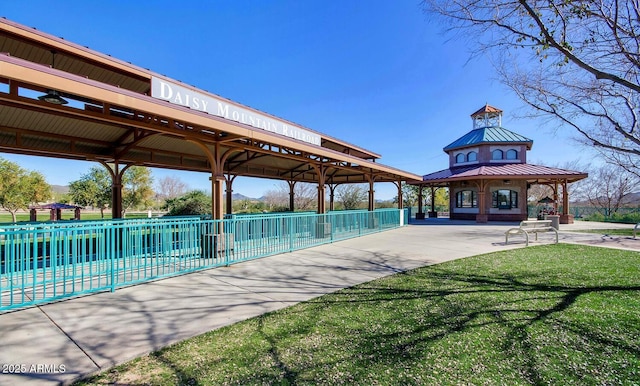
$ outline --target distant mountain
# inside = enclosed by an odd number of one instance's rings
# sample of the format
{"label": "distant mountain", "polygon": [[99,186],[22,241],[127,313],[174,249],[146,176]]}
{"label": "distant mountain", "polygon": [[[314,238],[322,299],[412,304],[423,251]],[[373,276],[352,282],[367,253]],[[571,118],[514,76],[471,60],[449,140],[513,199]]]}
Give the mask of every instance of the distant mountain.
{"label": "distant mountain", "polygon": [[[622,205],[632,206],[636,206],[640,205],[640,192],[632,192],[634,193],[629,193],[624,196],[621,201]],[[582,200],[578,201],[571,201],[569,206],[589,206],[592,204],[587,200]],[[607,200],[603,197],[602,197],[603,202]]]}
{"label": "distant mountain", "polygon": [[69,193],[70,190],[68,186],[58,185],[51,185],[52,190],[54,194],[65,194]]}
{"label": "distant mountain", "polygon": [[623,201],[623,203],[628,204],[633,204],[637,205],[640,204],[640,192],[633,192],[635,193],[630,193],[624,196]]}
{"label": "distant mountain", "polygon": [[233,193],[232,195],[232,199],[235,200],[241,200],[258,201],[262,201],[262,198],[255,198],[249,197],[239,193]]}

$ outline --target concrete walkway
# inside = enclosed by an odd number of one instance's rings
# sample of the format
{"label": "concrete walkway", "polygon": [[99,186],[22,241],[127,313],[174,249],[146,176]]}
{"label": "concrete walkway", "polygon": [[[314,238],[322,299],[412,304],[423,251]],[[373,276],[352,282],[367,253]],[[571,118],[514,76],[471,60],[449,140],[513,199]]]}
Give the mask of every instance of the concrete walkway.
{"label": "concrete walkway", "polygon": [[[504,245],[504,232],[515,224],[480,224],[439,219],[430,219],[397,229],[363,237],[238,264],[228,267],[208,270],[117,290],[113,293],[102,293],[0,314],[0,385],[27,385],[68,384],[80,378],[196,335],[347,287],[406,270],[488,252],[524,247],[523,238]],[[601,234],[583,234],[570,232],[582,228],[609,229],[613,227],[632,227],[597,223],[579,223],[561,226],[560,241],[595,244],[640,250],[640,241],[624,237],[620,243]],[[553,238],[552,234],[542,234],[533,245],[551,243]]]}

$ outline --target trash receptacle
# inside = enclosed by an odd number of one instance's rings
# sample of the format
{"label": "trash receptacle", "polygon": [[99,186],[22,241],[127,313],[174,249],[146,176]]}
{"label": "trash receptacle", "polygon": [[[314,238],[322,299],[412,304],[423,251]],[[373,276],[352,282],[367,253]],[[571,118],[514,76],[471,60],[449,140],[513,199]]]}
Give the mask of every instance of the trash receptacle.
{"label": "trash receptacle", "polygon": [[547,214],[546,219],[551,220],[551,226],[557,230],[559,230],[559,220],[560,216],[558,215],[548,215]]}
{"label": "trash receptacle", "polygon": [[316,226],[316,237],[319,238],[323,238],[330,237],[332,228],[330,223],[317,223]]}

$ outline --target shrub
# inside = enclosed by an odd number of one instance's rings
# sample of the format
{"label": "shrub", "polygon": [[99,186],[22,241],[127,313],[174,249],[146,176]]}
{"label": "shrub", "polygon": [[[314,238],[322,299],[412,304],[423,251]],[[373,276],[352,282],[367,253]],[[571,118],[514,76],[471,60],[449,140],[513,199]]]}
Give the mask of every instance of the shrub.
{"label": "shrub", "polygon": [[168,216],[202,215],[211,215],[211,197],[206,194],[205,192],[196,190],[189,192],[182,196],[177,198],[166,200],[166,209],[168,209]]}

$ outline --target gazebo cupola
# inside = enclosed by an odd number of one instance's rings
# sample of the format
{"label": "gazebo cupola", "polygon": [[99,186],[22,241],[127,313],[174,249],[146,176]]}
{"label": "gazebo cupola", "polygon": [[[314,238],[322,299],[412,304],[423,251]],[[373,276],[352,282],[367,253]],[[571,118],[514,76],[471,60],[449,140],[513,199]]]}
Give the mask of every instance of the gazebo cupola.
{"label": "gazebo cupola", "polygon": [[503,111],[487,104],[486,105],[472,114],[471,115],[473,122],[473,129],[477,129],[491,127],[502,127],[502,115]]}
{"label": "gazebo cupola", "polygon": [[473,129],[447,146],[443,149],[450,157],[450,167],[465,167],[482,164],[515,163],[526,163],[526,154],[533,144],[532,140],[502,127],[502,110],[487,104],[471,115],[473,123]]}

